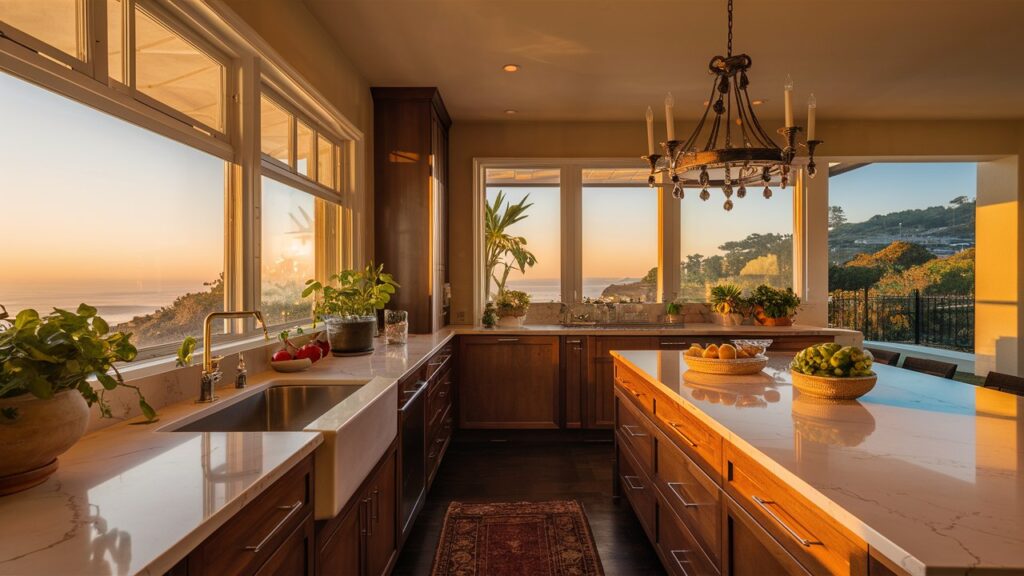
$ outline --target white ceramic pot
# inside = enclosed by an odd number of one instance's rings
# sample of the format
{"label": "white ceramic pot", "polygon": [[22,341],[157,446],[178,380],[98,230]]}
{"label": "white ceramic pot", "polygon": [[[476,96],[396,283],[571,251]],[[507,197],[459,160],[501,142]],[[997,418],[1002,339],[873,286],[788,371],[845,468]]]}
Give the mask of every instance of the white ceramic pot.
{"label": "white ceramic pot", "polygon": [[[24,394],[11,398],[0,399],[0,485],[7,478],[31,476],[33,480],[28,485],[20,484],[17,489],[25,489],[41,482],[51,473],[56,470],[55,459],[74,445],[85,434],[90,414],[87,403],[77,390],[68,390],[56,394],[53,398],[44,400],[29,394]],[[37,474],[32,472],[50,470]]]}
{"label": "white ceramic pot", "polygon": [[497,326],[501,327],[514,328],[523,326],[525,316],[500,316],[497,322]]}

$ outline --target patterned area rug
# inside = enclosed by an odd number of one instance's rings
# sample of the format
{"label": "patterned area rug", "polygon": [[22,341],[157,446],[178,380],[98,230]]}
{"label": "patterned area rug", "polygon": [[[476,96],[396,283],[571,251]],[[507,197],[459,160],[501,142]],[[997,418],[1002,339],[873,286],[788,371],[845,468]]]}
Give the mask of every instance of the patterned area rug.
{"label": "patterned area rug", "polygon": [[551,501],[545,502],[492,503],[480,504],[453,502],[447,511],[432,572],[432,576],[604,576],[603,571],[586,517],[580,504],[575,501]]}

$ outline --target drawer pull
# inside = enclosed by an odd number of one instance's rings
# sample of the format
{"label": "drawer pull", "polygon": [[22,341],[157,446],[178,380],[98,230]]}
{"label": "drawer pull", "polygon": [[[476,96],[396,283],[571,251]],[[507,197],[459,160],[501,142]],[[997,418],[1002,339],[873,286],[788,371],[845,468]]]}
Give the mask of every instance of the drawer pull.
{"label": "drawer pull", "polygon": [[635,425],[630,425],[622,424],[621,428],[625,429],[629,436],[634,437],[645,437],[648,435],[645,433],[637,433],[633,432],[633,428],[639,428]]}
{"label": "drawer pull", "polygon": [[690,561],[683,556],[681,559],[680,556],[692,552],[689,550],[670,550],[670,554],[682,573],[687,576],[689,575],[689,571],[684,567],[684,564],[690,564]]}
{"label": "drawer pull", "polygon": [[582,341],[578,339],[575,339],[571,340],[566,340],[566,343],[571,344],[580,344],[581,342]]}
{"label": "drawer pull", "polygon": [[499,338],[498,337],[497,342],[501,343],[505,343],[518,342],[520,338]]}
{"label": "drawer pull", "polygon": [[243,550],[259,553],[277,534],[303,507],[303,502],[300,500],[289,506],[278,506],[278,510],[289,510],[285,516],[258,544],[245,546]]}
{"label": "drawer pull", "polygon": [[678,423],[674,422],[669,422],[669,425],[681,436],[683,440],[693,448],[697,448],[698,444],[691,439],[686,433],[682,431],[683,424]]}
{"label": "drawer pull", "polygon": [[446,397],[447,397],[448,392],[446,391],[443,391],[439,392],[439,397],[442,399]]}
{"label": "drawer pull", "polygon": [[806,539],[802,537],[790,527],[772,510],[767,505],[776,503],[772,500],[765,500],[757,496],[751,496],[755,503],[777,523],[784,529],[798,542],[805,547],[809,547],[813,545],[824,545],[819,541]]}
{"label": "drawer pull", "polygon": [[645,395],[644,393],[635,391],[627,386],[626,386],[624,382],[620,382],[620,385],[628,392],[634,396],[638,398]]}
{"label": "drawer pull", "polygon": [[684,346],[688,345],[688,343],[683,341],[662,341],[661,340],[660,345],[665,346]]}
{"label": "drawer pull", "polygon": [[673,493],[683,506],[688,508],[700,506],[700,504],[687,501],[683,496],[678,487],[685,485],[684,483],[676,482],[668,482],[667,484]]}
{"label": "drawer pull", "polygon": [[633,479],[639,480],[639,476],[635,476],[625,475],[623,478],[630,489],[635,490],[643,490],[646,488],[642,484],[638,485],[634,484]]}

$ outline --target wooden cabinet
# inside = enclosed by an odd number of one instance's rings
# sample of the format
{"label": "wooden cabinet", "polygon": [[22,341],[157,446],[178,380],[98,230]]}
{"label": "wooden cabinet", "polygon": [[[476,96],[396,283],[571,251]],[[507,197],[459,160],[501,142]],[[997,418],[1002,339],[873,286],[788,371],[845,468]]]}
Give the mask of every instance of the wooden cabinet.
{"label": "wooden cabinet", "polygon": [[317,531],[318,564],[317,573],[326,576],[342,575],[349,576],[377,576],[389,573],[397,557],[397,448],[392,446],[346,507],[338,517],[321,523]]}
{"label": "wooden cabinet", "polygon": [[449,323],[445,288],[448,281],[446,238],[447,230],[448,134],[451,122],[437,88],[373,88],[374,110],[374,244],[375,260],[384,265],[403,285],[392,298],[392,307],[408,311],[410,333],[429,333]]}
{"label": "wooden cabinet", "polygon": [[187,564],[187,575],[192,576],[231,574],[312,574],[313,560],[313,459],[310,455],[264,491],[190,553],[182,567]]}
{"label": "wooden cabinet", "polygon": [[561,340],[561,359],[562,379],[564,387],[564,424],[566,428],[576,429],[584,427],[584,417],[587,400],[588,362],[588,336],[563,336]]}
{"label": "wooden cabinet", "polygon": [[548,429],[559,428],[561,424],[561,386],[559,356],[559,340],[557,336],[474,336],[461,336],[458,351],[458,392],[459,428],[471,429]]}
{"label": "wooden cabinet", "polygon": [[590,367],[589,379],[585,386],[586,410],[584,424],[586,428],[612,428],[614,421],[614,366],[610,351],[615,350],[649,350],[658,348],[660,338],[643,336],[613,336],[609,337],[590,337],[589,355]]}
{"label": "wooden cabinet", "polygon": [[723,521],[725,549],[722,574],[729,576],[809,576],[810,572],[806,570],[775,540],[734,501],[726,495],[724,499]]}

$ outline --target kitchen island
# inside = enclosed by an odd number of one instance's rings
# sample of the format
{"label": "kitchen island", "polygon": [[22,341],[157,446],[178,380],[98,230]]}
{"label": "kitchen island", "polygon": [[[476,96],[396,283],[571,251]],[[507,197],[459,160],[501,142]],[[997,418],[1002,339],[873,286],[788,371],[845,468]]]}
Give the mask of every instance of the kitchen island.
{"label": "kitchen island", "polygon": [[[832,402],[813,399],[793,389],[788,368],[791,355],[772,353],[767,369],[754,376],[719,376],[688,371],[679,351],[615,351],[619,486],[639,515],[667,567],[675,573],[743,573],[746,561],[764,550],[766,558],[755,573],[932,574],[1023,574],[1024,565],[1024,398],[892,367],[875,365],[879,383],[858,401]],[[704,553],[688,557],[696,547]]]}

